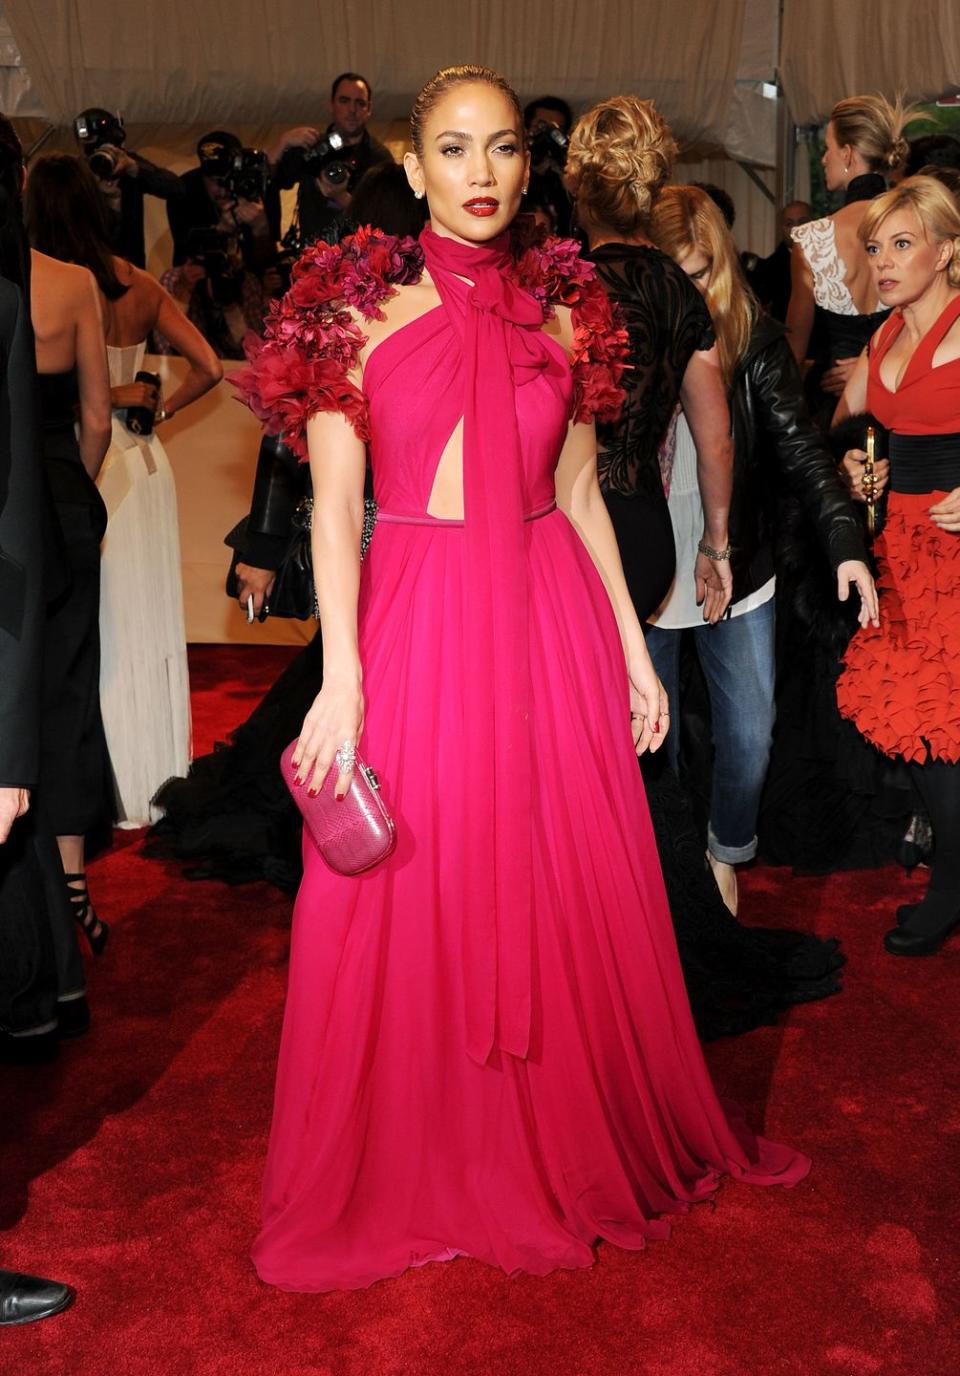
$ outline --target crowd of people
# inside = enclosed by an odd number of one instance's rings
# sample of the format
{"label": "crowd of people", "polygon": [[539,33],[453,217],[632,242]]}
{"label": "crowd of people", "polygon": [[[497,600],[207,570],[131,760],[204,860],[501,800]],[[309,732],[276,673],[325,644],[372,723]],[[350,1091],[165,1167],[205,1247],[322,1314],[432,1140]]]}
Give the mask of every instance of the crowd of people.
{"label": "crowd of people", "polygon": [[[760,930],[738,919],[737,868],[758,855],[814,869],[884,861],[908,845],[932,867],[925,899],[898,913],[882,940],[892,956],[932,955],[960,923],[960,730],[955,707],[960,651],[953,611],[960,556],[960,213],[949,139],[906,141],[910,111],[873,95],[839,101],[826,128],[825,179],[844,205],[818,220],[802,201],[783,207],[780,243],[764,261],[739,254],[722,192],[674,181],[675,140],[653,102],[617,95],[577,117],[559,97],[520,101],[496,72],[468,66],[439,72],[416,98],[403,166],[370,134],[371,86],[353,71],[333,81],[329,125],[291,128],[264,154],[221,129],[199,140],[197,169],[176,178],[127,149],[120,117],[90,108],[75,122],[82,153],[25,160],[11,125],[0,119],[0,242],[9,452],[0,453],[0,1054],[41,1064],[90,1025],[78,935],[99,955],[110,931],[86,890],[86,844],[104,820],[153,828],[147,849],[233,881],[262,876],[297,892],[290,984],[256,1266],[270,1284],[308,1290],[361,1286],[426,1260],[467,1253],[516,1271],[588,1264],[597,1236],[636,1248],[728,1174],[757,1183],[795,1183],[810,1163],[728,1120],[705,1071],[697,1038],[735,1034],[839,989],[843,955],[830,937]],[[248,358],[236,384],[265,427],[250,516],[233,533],[232,591],[252,615],[270,613],[309,494],[316,634],[226,748],[189,765],[189,704],[174,483],[157,427],[220,382],[223,358]],[[298,790],[352,789],[361,741],[398,821],[397,851],[367,876],[335,874],[306,840],[277,761],[293,738]],[[70,1295],[52,1283],[0,1271],[0,1323],[26,1322],[63,1309]],[[174,262],[159,282],[144,270],[143,195],[167,200]],[[147,347],[184,356],[186,377],[168,397],[142,365]],[[281,244],[279,191],[297,186],[296,217]]]}

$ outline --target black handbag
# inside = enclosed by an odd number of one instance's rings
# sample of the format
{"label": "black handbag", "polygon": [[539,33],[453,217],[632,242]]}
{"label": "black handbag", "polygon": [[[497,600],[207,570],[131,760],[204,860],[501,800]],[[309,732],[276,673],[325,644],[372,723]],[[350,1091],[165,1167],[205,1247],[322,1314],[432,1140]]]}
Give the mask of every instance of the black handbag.
{"label": "black handbag", "polygon": [[[273,587],[260,612],[259,619],[264,622],[268,615],[305,620],[319,617],[314,588],[311,547],[312,497],[303,497],[291,516],[290,533],[286,548],[276,571]],[[236,549],[226,581],[226,592],[233,600],[240,596],[236,568],[238,562],[244,562]],[[228,544],[242,547],[249,518],[245,517],[233,529],[226,538]]]}
{"label": "black handbag", "polygon": [[[308,496],[301,499],[291,517],[290,536],[281,561],[277,568],[273,588],[264,602],[258,620],[265,621],[269,615],[303,620],[320,618],[313,577],[311,537],[313,498]],[[245,517],[227,534],[226,543],[236,547],[226,582],[226,592],[234,601],[240,595],[236,571],[237,562],[244,562],[236,546],[242,550],[249,517]],[[370,498],[364,500],[364,513],[361,537],[361,559],[365,556],[376,524],[377,504]]]}

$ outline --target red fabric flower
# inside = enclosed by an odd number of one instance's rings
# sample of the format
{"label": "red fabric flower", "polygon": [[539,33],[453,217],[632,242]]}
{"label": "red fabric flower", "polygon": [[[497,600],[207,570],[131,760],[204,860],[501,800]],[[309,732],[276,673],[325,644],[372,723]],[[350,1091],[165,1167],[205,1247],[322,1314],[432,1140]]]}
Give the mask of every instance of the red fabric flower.
{"label": "red fabric flower", "polygon": [[[262,340],[251,337],[244,343],[249,365],[230,379],[241,397],[271,432],[280,434],[301,459],[306,458],[306,423],[317,411],[338,411],[345,415],[361,439],[369,439],[366,399],[348,375],[356,369],[366,339],[349,307],[366,320],[384,318],[381,306],[400,286],[419,282],[423,272],[423,253],[417,240],[385,234],[367,225],[335,247],[321,242],[309,247],[294,266],[288,295],[270,306]],[[545,319],[553,314],[555,302],[572,307],[574,331],[573,367],[576,420],[615,420],[624,397],[619,384],[625,365],[627,337],[596,276],[595,268],[581,257],[575,241],[549,237],[531,217],[519,217],[511,233],[515,257],[510,277],[538,301]]]}

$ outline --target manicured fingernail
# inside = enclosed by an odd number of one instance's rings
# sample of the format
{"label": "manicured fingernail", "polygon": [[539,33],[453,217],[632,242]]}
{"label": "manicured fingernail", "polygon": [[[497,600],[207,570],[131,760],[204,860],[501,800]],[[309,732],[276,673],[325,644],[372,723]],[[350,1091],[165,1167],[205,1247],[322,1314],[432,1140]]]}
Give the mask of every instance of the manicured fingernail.
{"label": "manicured fingernail", "polygon": [[311,789],[307,791],[310,798],[316,798],[319,793],[319,789]]}
{"label": "manicured fingernail", "polygon": [[335,800],[338,802],[342,802],[346,795],[344,794],[335,794]]}
{"label": "manicured fingernail", "polygon": [[660,729],[659,721],[654,724],[653,729],[654,733],[659,733]]}
{"label": "manicured fingernail", "polygon": [[304,781],[303,777],[297,775],[294,780],[295,786],[299,787],[303,785]]}

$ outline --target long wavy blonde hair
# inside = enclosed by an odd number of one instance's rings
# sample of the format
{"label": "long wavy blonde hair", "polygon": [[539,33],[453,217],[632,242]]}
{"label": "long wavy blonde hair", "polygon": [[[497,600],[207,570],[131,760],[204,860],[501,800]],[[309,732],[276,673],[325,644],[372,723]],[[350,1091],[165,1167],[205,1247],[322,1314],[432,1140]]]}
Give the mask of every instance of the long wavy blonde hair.
{"label": "long wavy blonde hair", "polygon": [[651,214],[650,231],[655,244],[679,264],[691,253],[700,250],[712,265],[705,297],[716,334],[724,381],[729,387],[739,361],[746,352],[758,307],[743,277],[735,244],[721,213],[708,194],[698,187],[683,185],[668,185],[662,190]]}

